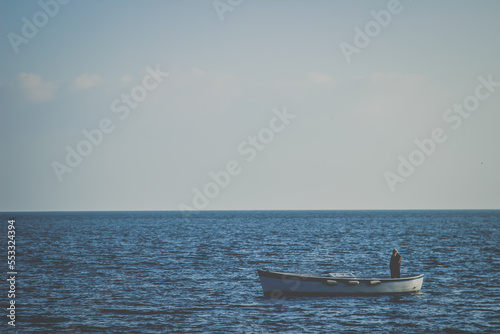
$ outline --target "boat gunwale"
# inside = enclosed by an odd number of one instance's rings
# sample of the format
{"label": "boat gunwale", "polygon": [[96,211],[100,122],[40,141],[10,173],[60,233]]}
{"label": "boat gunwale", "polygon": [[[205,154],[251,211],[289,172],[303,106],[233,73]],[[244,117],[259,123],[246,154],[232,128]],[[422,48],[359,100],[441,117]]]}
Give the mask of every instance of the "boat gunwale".
{"label": "boat gunwale", "polygon": [[315,281],[324,282],[327,280],[335,280],[341,282],[355,281],[364,282],[368,282],[376,280],[382,283],[388,283],[414,280],[418,279],[423,278],[424,274],[420,274],[412,276],[403,277],[397,278],[380,278],[372,277],[374,278],[360,277],[347,277],[319,276],[303,274],[298,274],[279,272],[270,271],[257,269],[259,276],[274,278],[293,280],[308,281]]}

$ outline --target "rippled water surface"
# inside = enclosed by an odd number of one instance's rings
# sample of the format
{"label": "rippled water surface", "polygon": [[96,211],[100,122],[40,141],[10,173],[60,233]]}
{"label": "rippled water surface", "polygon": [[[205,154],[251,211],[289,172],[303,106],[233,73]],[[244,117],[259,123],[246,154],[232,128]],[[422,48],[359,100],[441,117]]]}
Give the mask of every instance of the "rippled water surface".
{"label": "rippled water surface", "polygon": [[[282,211],[278,212],[211,212],[194,214],[186,219],[177,213],[161,212],[73,213],[30,213],[0,214],[3,224],[2,236],[7,246],[7,219],[15,219],[17,260],[16,327],[18,333],[299,333],[468,333],[500,333],[500,232],[500,211],[354,211],[304,212]],[[402,273],[425,273],[423,289],[418,294],[379,296],[308,297],[282,299],[264,299],[256,272],[257,268],[316,274],[349,271],[365,276],[388,275],[391,250],[396,247],[403,256]],[[0,329],[9,329],[5,314]],[[6,293],[2,293],[2,305],[7,306]],[[3,291],[7,292],[9,286],[3,281]]]}

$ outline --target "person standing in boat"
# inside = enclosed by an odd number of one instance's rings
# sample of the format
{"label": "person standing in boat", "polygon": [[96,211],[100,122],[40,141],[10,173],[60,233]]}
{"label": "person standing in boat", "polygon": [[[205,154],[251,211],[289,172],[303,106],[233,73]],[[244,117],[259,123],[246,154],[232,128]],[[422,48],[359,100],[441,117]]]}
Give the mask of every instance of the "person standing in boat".
{"label": "person standing in boat", "polygon": [[391,278],[400,278],[401,259],[402,259],[401,255],[399,254],[397,249],[394,249],[391,258],[390,262]]}

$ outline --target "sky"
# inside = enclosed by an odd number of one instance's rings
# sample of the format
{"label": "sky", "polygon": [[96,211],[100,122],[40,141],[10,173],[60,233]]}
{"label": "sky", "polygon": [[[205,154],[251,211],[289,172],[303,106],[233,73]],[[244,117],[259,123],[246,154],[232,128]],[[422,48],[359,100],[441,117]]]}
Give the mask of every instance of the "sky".
{"label": "sky", "polygon": [[500,1],[487,1],[356,1],[300,0],[88,1],[77,0],[1,1],[0,11],[0,211],[233,210],[500,209],[500,110],[500,43],[496,40],[500,27]]}

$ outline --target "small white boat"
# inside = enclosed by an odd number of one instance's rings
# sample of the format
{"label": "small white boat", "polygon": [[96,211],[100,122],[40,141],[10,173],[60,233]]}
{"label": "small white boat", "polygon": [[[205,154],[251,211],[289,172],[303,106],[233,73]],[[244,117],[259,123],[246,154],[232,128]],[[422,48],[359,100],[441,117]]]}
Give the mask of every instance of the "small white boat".
{"label": "small white boat", "polygon": [[424,274],[409,276],[403,276],[399,278],[376,278],[356,277],[350,273],[330,273],[329,276],[319,276],[268,271],[259,269],[258,273],[265,297],[277,298],[286,295],[309,296],[348,295],[365,295],[380,294],[403,293],[411,293],[419,291],[422,287]]}

